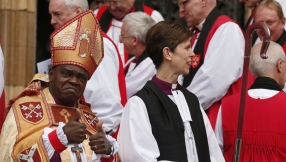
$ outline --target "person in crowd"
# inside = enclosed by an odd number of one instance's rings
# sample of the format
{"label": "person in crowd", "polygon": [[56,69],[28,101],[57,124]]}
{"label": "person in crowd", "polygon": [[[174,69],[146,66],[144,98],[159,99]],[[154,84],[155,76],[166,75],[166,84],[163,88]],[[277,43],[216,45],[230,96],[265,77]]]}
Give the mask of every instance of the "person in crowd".
{"label": "person in crowd", "polygon": [[250,11],[251,9],[251,14],[243,28],[244,28],[245,32],[247,28],[252,24],[253,24],[254,20],[254,12],[256,7],[260,2],[262,0],[239,0],[240,3],[244,3],[245,4],[245,8],[246,6]]}
{"label": "person in crowd", "polygon": [[[246,23],[244,27],[244,31],[245,29],[245,32],[248,27],[249,26],[255,22],[255,11],[257,7],[263,0],[239,0],[239,2],[243,2],[247,8],[249,8],[251,11],[252,12]],[[286,12],[286,1],[282,0],[276,0],[276,3],[277,2],[281,5],[282,9],[282,11],[284,14],[285,16]],[[256,34],[254,42],[256,40],[257,36]],[[286,25],[284,25],[284,29],[286,29]],[[275,1],[275,0],[269,0],[271,1]]]}
{"label": "person in crowd", "polygon": [[104,5],[104,1],[102,0],[89,0],[89,9],[93,11]]}
{"label": "person in crowd", "polygon": [[189,74],[180,76],[179,83],[181,84],[197,96],[204,110],[206,110],[211,123],[214,128],[219,107],[222,98],[240,90],[238,80],[241,76],[242,70],[245,42],[243,33],[239,26],[234,21],[228,17],[220,14],[218,9],[216,6],[216,0],[178,0],[179,10],[180,17],[185,19],[189,27],[192,27],[194,34],[191,39],[191,45],[195,55],[193,59]]}
{"label": "person in crowd", "polygon": [[126,76],[125,76],[127,92],[127,97],[129,98],[142,88],[146,82],[152,78],[155,75],[156,71],[155,67],[152,61],[148,56],[146,52],[146,46],[145,37],[147,30],[155,24],[155,21],[147,14],[143,12],[134,12],[126,15],[122,21],[123,23],[120,38],[120,42],[123,43],[126,50],[129,54],[134,56],[129,60],[127,65],[125,69],[126,69]]}
{"label": "person in crowd", "polygon": [[119,132],[118,141],[120,143],[119,156],[122,161],[152,162],[161,161],[183,161],[196,162],[201,161],[205,162],[216,161],[224,161],[224,159],[209,121],[196,96],[178,84],[178,76],[182,74],[188,74],[192,58],[195,55],[190,47],[190,41],[191,31],[187,28],[177,22],[167,21],[161,21],[150,28],[146,35],[146,52],[153,62],[157,70],[156,74],[151,81],[148,81],[142,89],[129,99],[124,109],[121,121],[121,127]]}
{"label": "person in crowd", "polygon": [[[102,37],[99,25],[92,11],[86,11],[78,15],[59,28],[54,31],[51,36],[52,67],[47,78],[45,74],[36,74],[39,80],[33,80],[21,94],[9,102],[9,112],[4,123],[0,139],[0,145],[1,149],[0,156],[0,161],[10,162],[15,161],[64,161],[68,162],[89,161],[100,161],[100,157],[105,156],[109,157],[114,155],[118,149],[119,145],[111,136],[106,135],[102,127],[102,123],[91,110],[90,105],[80,100],[86,86],[87,82],[92,76],[101,61],[103,57]],[[80,37],[90,38],[88,43]]]}
{"label": "person in crowd", "polygon": [[119,36],[121,32],[122,22],[122,20],[125,16],[126,15],[131,12],[141,11],[146,13],[149,15],[157,22],[164,20],[161,14],[157,11],[147,6],[143,5],[141,1],[137,0],[107,0],[103,2],[106,4],[93,12],[97,15],[97,19],[98,19],[102,30],[114,41],[118,48],[122,59],[122,61],[124,64],[128,61],[129,57],[128,53],[125,51],[124,46],[123,44],[119,42]]}
{"label": "person in crowd", "polygon": [[[263,0],[256,8],[254,16],[255,16],[255,22],[263,22],[266,24],[270,31],[271,40],[279,44],[283,49],[285,53],[286,51],[286,32],[284,28],[285,24],[285,19],[281,6],[277,1],[271,0]],[[257,34],[259,38],[258,41],[259,42],[264,39],[263,38],[263,34],[260,32],[262,31],[257,31]]]}
{"label": "person in crowd", "polygon": [[[263,60],[260,56],[261,42],[252,48],[250,58],[250,70],[256,78],[254,82],[248,90],[246,94],[243,126],[242,135],[242,141],[240,155],[240,162],[249,162],[284,161],[286,158],[286,151],[285,147],[286,143],[285,137],[286,131],[284,127],[286,111],[286,105],[284,101],[286,97],[286,94],[282,90],[286,81],[286,68],[284,51],[280,45],[271,41],[266,54],[268,58]],[[224,155],[226,162],[232,162],[234,157],[234,152],[240,101],[240,94],[238,93],[231,96],[224,98],[219,113],[215,133]]]}
{"label": "person in crowd", "polygon": [[[87,83],[86,88],[83,95],[85,101],[91,104],[92,111],[96,114],[98,118],[103,120],[104,122],[103,126],[106,133],[111,134],[117,131],[118,125],[119,125],[123,107],[127,100],[126,89],[123,66],[117,49],[112,40],[104,33],[102,33],[103,37],[103,48],[105,55],[99,67],[92,76]],[[66,22],[76,16],[76,15],[88,10],[88,4],[87,0],[50,0],[49,7],[49,12],[51,15],[51,23],[56,30]]]}

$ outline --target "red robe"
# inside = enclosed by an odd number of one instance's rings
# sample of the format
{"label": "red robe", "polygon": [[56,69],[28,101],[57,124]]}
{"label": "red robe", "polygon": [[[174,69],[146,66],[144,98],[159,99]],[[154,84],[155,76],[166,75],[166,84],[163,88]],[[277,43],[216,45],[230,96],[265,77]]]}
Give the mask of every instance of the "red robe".
{"label": "red robe", "polygon": [[[248,95],[246,97],[246,101],[244,121],[242,136],[242,141],[240,157],[240,162],[281,162],[286,160],[286,127],[283,126],[286,122],[286,103],[281,101],[285,100],[286,94],[282,91],[270,98],[261,100],[252,98]],[[231,96],[227,98],[222,101],[222,123],[223,135],[224,151],[224,155],[226,162],[233,162],[238,118],[238,113],[240,98],[239,92],[238,94]]]}

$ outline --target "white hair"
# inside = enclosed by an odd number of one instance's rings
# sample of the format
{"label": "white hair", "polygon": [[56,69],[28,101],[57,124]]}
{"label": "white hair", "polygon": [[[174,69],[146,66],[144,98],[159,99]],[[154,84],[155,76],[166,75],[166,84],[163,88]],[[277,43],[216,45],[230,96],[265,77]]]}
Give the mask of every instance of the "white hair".
{"label": "white hair", "polygon": [[150,28],[157,23],[150,17],[150,16],[145,13],[140,11],[141,12],[133,12],[126,15],[123,20],[123,23],[126,23],[126,29],[129,35],[136,36],[137,36],[141,43],[145,44],[145,37],[148,30]]}
{"label": "white hair", "polygon": [[253,47],[251,51],[250,60],[250,65],[249,65],[251,73],[256,77],[260,76],[264,76],[268,74],[268,73],[272,73],[276,68],[277,64],[279,60],[286,61],[285,58],[285,54],[281,46],[278,44],[272,41],[270,43],[267,51],[266,54],[268,58],[266,59],[262,59],[260,56],[260,51],[262,44],[262,42],[261,42]]}
{"label": "white hair", "polygon": [[[88,10],[89,9],[88,2],[87,0],[64,0],[65,3],[68,8],[72,10],[76,8],[76,7],[80,7],[81,8],[83,12]],[[50,0],[46,0],[49,2],[50,2]]]}
{"label": "white hair", "polygon": [[74,8],[79,7],[81,8],[83,12],[88,10],[89,9],[88,2],[87,0],[64,0],[66,5],[67,5],[67,7],[71,9],[76,9]]}

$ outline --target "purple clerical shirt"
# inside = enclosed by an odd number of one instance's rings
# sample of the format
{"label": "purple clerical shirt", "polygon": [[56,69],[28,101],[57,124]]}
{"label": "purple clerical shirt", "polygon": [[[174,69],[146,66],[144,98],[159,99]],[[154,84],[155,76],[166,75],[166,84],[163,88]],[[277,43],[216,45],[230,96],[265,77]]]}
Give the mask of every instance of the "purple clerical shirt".
{"label": "purple clerical shirt", "polygon": [[156,77],[156,76],[157,75],[153,76],[152,81],[153,82],[167,95],[172,95],[172,92],[170,91],[174,90],[178,90],[178,88],[177,83],[176,85],[175,83],[176,87],[172,89],[172,85],[174,85],[174,84],[166,82]]}

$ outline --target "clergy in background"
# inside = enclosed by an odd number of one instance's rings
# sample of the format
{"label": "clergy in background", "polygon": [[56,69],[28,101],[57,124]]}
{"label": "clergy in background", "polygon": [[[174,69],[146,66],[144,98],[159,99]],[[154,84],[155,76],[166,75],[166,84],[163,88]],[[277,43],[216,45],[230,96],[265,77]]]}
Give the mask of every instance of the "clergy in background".
{"label": "clergy in background", "polygon": [[[286,80],[286,63],[284,51],[280,45],[271,41],[266,54],[268,58],[263,60],[260,56],[260,53],[262,42],[253,47],[250,57],[250,70],[256,78],[254,82],[251,86],[246,95],[244,115],[244,122],[242,133],[242,142],[240,154],[240,162],[267,162],[271,161],[280,162],[285,161],[286,157],[286,130],[285,126],[286,120],[286,105],[285,101],[286,95],[282,90]],[[223,99],[221,107],[218,115],[216,129],[216,136],[227,162],[233,162],[236,135],[240,101],[240,93],[238,93]]]}
{"label": "clergy in background", "polygon": [[148,56],[146,52],[146,46],[145,37],[148,30],[151,27],[155,24],[155,21],[147,14],[143,12],[134,12],[129,14],[124,17],[121,32],[120,38],[120,42],[123,43],[126,50],[129,54],[134,56],[127,63],[125,67],[125,71],[126,75],[125,78],[126,82],[127,96],[129,98],[142,88],[148,80],[150,80],[155,75],[156,71],[155,67],[152,61]]}

